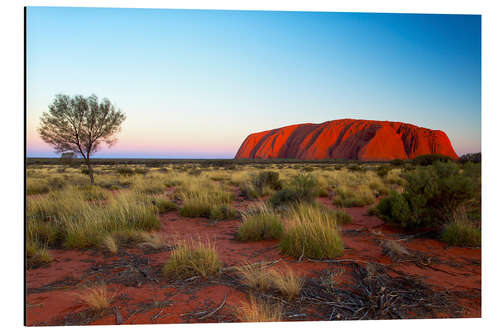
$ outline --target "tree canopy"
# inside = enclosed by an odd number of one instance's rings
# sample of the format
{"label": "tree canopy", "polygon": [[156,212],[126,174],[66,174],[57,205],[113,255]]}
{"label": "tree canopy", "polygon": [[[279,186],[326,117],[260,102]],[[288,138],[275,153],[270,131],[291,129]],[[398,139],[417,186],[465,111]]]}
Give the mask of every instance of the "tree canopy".
{"label": "tree canopy", "polygon": [[38,131],[42,139],[53,147],[57,153],[68,152],[73,152],[82,156],[85,160],[89,169],[89,175],[93,184],[93,174],[90,162],[91,155],[96,152],[104,144],[111,146],[117,141],[117,135],[121,129],[121,125],[126,118],[125,114],[117,108],[106,98],[99,101],[97,96],[93,95],[86,97],[79,95],[71,97],[67,95],[60,94],[55,96],[52,104],[48,106],[48,111],[42,114]]}

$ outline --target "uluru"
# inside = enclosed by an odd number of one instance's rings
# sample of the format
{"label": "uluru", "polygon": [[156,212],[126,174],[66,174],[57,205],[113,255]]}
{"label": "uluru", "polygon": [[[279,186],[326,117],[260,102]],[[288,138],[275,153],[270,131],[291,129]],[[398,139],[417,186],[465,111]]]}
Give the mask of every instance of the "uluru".
{"label": "uluru", "polygon": [[433,130],[401,122],[351,119],[342,119],[323,122],[319,124],[308,123],[292,125],[251,134],[244,140],[235,157],[237,159],[264,159],[285,158],[305,160],[340,159],[366,161],[381,161],[397,159],[412,159],[418,156],[428,154],[441,154],[456,159],[458,158],[446,133],[440,130]]}

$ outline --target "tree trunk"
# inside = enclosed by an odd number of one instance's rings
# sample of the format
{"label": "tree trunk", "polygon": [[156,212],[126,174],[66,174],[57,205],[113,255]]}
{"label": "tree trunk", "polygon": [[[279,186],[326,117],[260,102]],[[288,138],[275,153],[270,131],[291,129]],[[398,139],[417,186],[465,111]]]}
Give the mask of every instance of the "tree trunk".
{"label": "tree trunk", "polygon": [[86,162],[88,169],[89,174],[88,172],[88,174],[90,178],[90,181],[93,186],[94,182],[94,176],[93,171],[89,157],[88,159],[87,157]]}

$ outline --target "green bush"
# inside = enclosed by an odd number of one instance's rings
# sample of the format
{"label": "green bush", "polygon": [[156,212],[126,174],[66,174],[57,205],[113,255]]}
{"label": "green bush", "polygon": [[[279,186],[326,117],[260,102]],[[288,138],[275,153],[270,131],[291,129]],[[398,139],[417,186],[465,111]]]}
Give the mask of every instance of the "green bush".
{"label": "green bush", "polygon": [[153,198],[152,200],[152,204],[156,207],[157,207],[159,213],[166,213],[172,211],[177,211],[178,207],[176,203],[170,200],[163,198]]}
{"label": "green bush", "polygon": [[441,239],[446,243],[450,245],[459,246],[479,247],[481,244],[481,229],[472,223],[463,207],[461,209],[457,209],[452,215],[449,224],[444,227],[441,235]]}
{"label": "green bush", "polygon": [[224,204],[222,205],[215,206],[211,208],[209,218],[214,221],[228,220],[235,219],[239,216],[238,211],[233,208],[230,205]]}
{"label": "green bush", "polygon": [[431,166],[417,168],[415,171],[408,172],[402,175],[406,182],[403,193],[392,192],[389,196],[381,201],[377,207],[377,211],[384,219],[404,227],[423,227],[443,224],[447,217],[460,205],[473,197],[474,186],[472,180],[463,173],[460,173],[457,163],[450,162],[446,163],[437,161]]}
{"label": "green bush", "polygon": [[310,203],[314,201],[319,195],[318,185],[316,179],[310,174],[299,174],[294,177],[291,182],[289,187],[283,189],[276,193],[271,197],[269,201],[272,206],[277,207],[283,205],[293,204],[301,202],[306,202]]}
{"label": "green bush", "polygon": [[441,154],[425,154],[427,155],[422,155],[418,156],[413,159],[413,163],[416,165],[423,166],[428,166],[433,164],[436,162],[446,162],[451,161],[453,160],[449,157]]}
{"label": "green bush", "polygon": [[382,165],[384,166],[379,166],[376,171],[377,175],[382,178],[386,177],[390,170],[391,170],[390,167],[386,166]]}
{"label": "green bush", "polygon": [[390,162],[392,164],[390,165],[397,166],[403,166],[405,163],[405,161],[401,159],[395,159]]}
{"label": "green bush", "polygon": [[254,241],[272,239],[279,239],[284,230],[279,216],[270,209],[265,206],[263,208],[254,213],[245,214],[243,217],[243,222],[238,229],[236,237],[240,240],[245,241]]}
{"label": "green bush", "polygon": [[272,189],[275,190],[279,190],[282,188],[282,184],[280,179],[279,178],[279,174],[278,172],[270,171],[262,171],[252,177],[252,182],[255,187],[260,191],[266,186],[268,186]]}
{"label": "green bush", "polygon": [[123,166],[116,169],[116,171],[119,175],[126,176],[131,176],[135,173],[133,169],[132,168]]}

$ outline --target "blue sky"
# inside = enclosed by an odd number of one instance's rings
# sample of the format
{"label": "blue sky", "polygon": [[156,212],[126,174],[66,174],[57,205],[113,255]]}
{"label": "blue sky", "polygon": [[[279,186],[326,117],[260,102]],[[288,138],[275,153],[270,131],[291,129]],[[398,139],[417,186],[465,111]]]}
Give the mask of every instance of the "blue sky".
{"label": "blue sky", "polygon": [[57,93],[90,95],[94,93],[100,97],[107,97],[127,114],[119,142],[110,149],[104,149],[95,156],[121,157],[232,158],[248,134],[291,124],[349,118],[400,121],[446,132],[458,154],[480,151],[481,101],[481,17],[476,15],[430,15],[341,13],[123,9],[41,7],[29,7],[27,11],[27,134],[28,156],[55,156],[51,148],[42,142],[35,131],[40,117]]}

